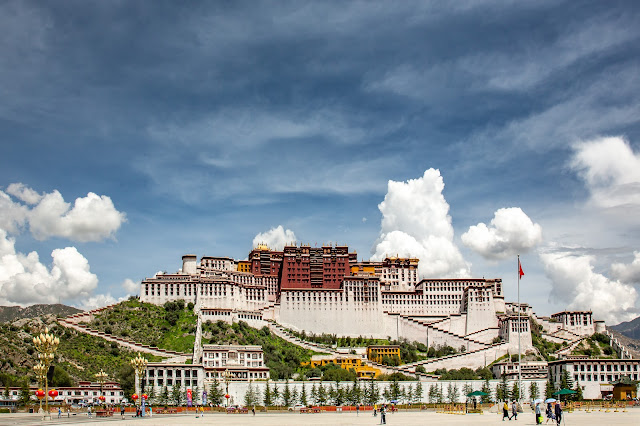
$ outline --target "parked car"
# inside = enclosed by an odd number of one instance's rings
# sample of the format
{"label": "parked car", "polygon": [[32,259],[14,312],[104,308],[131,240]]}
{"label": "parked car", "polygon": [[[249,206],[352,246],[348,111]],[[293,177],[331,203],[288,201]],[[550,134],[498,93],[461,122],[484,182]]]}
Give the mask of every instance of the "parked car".
{"label": "parked car", "polygon": [[300,404],[296,404],[296,405],[288,407],[288,411],[299,411],[303,408],[305,408],[305,406]]}

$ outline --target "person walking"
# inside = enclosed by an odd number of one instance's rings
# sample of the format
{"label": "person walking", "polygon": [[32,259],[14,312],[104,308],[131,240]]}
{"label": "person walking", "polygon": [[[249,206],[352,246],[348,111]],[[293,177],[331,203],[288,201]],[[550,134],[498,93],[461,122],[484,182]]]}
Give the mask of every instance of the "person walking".
{"label": "person walking", "polygon": [[250,411],[252,411],[252,415],[255,416],[255,406],[256,405],[252,406],[252,410]]}
{"label": "person walking", "polygon": [[553,411],[551,402],[549,402],[548,404],[547,402],[546,417],[547,417],[545,423],[546,424],[547,424],[549,420],[554,420],[555,418],[554,412]]}
{"label": "person walking", "polygon": [[506,419],[510,420],[509,415],[509,407],[507,401],[504,401],[503,406],[503,416],[502,421],[504,421],[506,417]]}
{"label": "person walking", "polygon": [[536,403],[535,410],[534,409],[535,413],[536,423],[537,425],[542,423],[542,418],[540,406],[540,403]]}
{"label": "person walking", "polygon": [[386,408],[384,405],[380,407],[381,423],[379,424],[386,424]]}
{"label": "person walking", "polygon": [[558,401],[555,405],[555,412],[556,422],[558,426],[561,424],[562,414],[562,409],[560,401]]}
{"label": "person walking", "polygon": [[517,404],[516,400],[513,400],[511,405],[512,413],[511,417],[509,417],[509,420],[511,420],[511,418],[515,418],[513,419],[517,420]]}
{"label": "person walking", "polygon": [[88,417],[91,417],[92,415],[91,406],[88,406]]}
{"label": "person walking", "polygon": [[377,405],[378,404],[374,404],[373,411],[373,416],[376,417],[377,415],[377,410],[378,412]]}
{"label": "person walking", "polygon": [[125,409],[124,405],[121,405],[121,410],[120,408],[121,415],[121,419],[124,419],[125,417]]}

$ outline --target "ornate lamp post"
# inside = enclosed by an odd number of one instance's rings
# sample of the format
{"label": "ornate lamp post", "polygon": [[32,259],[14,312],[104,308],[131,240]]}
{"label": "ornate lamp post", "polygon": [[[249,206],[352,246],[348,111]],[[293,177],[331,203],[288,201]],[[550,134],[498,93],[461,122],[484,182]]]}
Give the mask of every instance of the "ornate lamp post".
{"label": "ornate lamp post", "polygon": [[38,397],[40,403],[40,407],[39,412],[42,411],[42,399],[46,393],[41,388],[43,387],[47,371],[45,365],[40,362],[33,367],[38,382],[39,388],[36,392],[36,396]]}
{"label": "ornate lamp post", "polygon": [[[47,371],[54,359],[54,355],[58,347],[60,340],[52,334],[50,334],[48,328],[45,328],[45,331],[38,336],[34,337],[33,342],[37,352],[40,362],[44,367],[45,394],[48,394],[48,380],[46,374]],[[46,409],[45,417],[47,416],[51,418],[48,405],[48,399],[45,395]]]}
{"label": "ornate lamp post", "polygon": [[106,398],[104,397],[103,390],[103,386],[106,381],[108,376],[107,373],[102,370],[94,375],[96,377],[96,381],[100,384],[100,395],[99,400],[103,403]]}
{"label": "ornate lamp post", "polygon": [[229,381],[231,380],[232,374],[227,370],[229,369],[225,369],[223,376],[225,383],[225,397],[227,404],[227,408],[229,405],[229,397],[230,399],[229,390]]}
{"label": "ornate lamp post", "polygon": [[139,354],[136,357],[130,360],[130,365],[134,368],[135,372],[135,392],[136,396],[141,394],[140,384],[139,382],[141,375],[145,372],[148,361]]}

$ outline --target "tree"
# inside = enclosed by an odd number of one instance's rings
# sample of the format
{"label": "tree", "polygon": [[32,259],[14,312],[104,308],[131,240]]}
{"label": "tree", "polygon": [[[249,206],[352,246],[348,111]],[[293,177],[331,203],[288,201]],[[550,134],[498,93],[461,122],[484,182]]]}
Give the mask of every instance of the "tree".
{"label": "tree", "polygon": [[344,390],[340,387],[339,382],[335,382],[335,387],[331,390],[330,394],[333,401],[334,405],[339,406],[344,404],[345,399],[345,395]]}
{"label": "tree", "polygon": [[317,396],[317,403],[322,406],[326,405],[327,401],[327,393],[322,383],[318,383]]}
{"label": "tree", "polygon": [[274,387],[272,392],[273,404],[275,406],[280,406],[280,391],[278,388],[276,383],[274,383]]}
{"label": "tree", "polygon": [[465,400],[470,397],[466,396],[473,391],[473,387],[468,383],[464,383],[466,384],[463,387],[463,395],[465,399]]}
{"label": "tree", "polygon": [[172,405],[174,405],[181,406],[183,401],[182,400],[181,381],[175,381],[173,386],[172,388],[171,397],[171,401]]}
{"label": "tree", "polygon": [[553,377],[550,373],[549,376],[545,389],[545,398],[552,398],[555,391],[555,385],[553,381]]}
{"label": "tree", "polygon": [[415,391],[414,394],[414,398],[412,402],[416,403],[420,403],[422,402],[423,388],[421,381],[418,381],[416,385]]}
{"label": "tree", "polygon": [[398,378],[395,376],[393,376],[392,381],[390,386],[391,398],[392,400],[396,400],[400,398],[401,393]]}
{"label": "tree", "polygon": [[151,385],[150,388],[148,395],[148,402],[151,406],[152,405],[157,403],[156,398],[155,390],[155,386]]}
{"label": "tree", "polygon": [[583,398],[583,393],[582,388],[578,380],[576,383],[575,387],[576,393],[574,396],[576,401],[581,401],[585,398]]}
{"label": "tree", "polygon": [[311,401],[314,405],[317,405],[318,403],[318,393],[316,385],[315,386],[315,382],[312,386],[310,393],[310,397]]}
{"label": "tree", "polygon": [[116,382],[119,382],[125,396],[131,401],[131,396],[134,392],[135,386],[135,371],[129,363],[125,363],[115,375]]}
{"label": "tree", "polygon": [[380,392],[377,383],[373,380],[372,379],[369,383],[365,402],[369,405],[373,405],[377,404],[380,398]]}
{"label": "tree", "polygon": [[538,399],[539,395],[539,391],[537,382],[533,381],[532,381],[529,387],[529,391],[530,397],[532,400]]}
{"label": "tree", "polygon": [[299,397],[300,404],[304,406],[306,406],[308,405],[307,394],[305,386],[305,383],[303,382]]}
{"label": "tree", "polygon": [[482,395],[481,398],[481,402],[484,403],[488,403],[492,402],[492,394],[490,386],[489,379],[485,379],[485,382],[483,383],[482,392],[486,393],[488,395]]}
{"label": "tree", "polygon": [[169,396],[168,387],[165,385],[160,396],[160,401],[159,401],[161,405],[165,405],[169,404]]}
{"label": "tree", "polygon": [[447,399],[448,399],[450,403],[456,403],[457,401],[458,395],[458,391],[457,386],[456,386],[451,383],[449,383],[447,391]]}
{"label": "tree", "polygon": [[563,370],[561,376],[560,389],[572,389],[573,387],[573,381],[570,376],[568,370]]}
{"label": "tree", "polygon": [[253,388],[255,387],[250,383],[244,397],[244,405],[247,407],[251,407],[259,404],[259,395],[257,389],[257,387]]}
{"label": "tree", "polygon": [[414,390],[412,385],[410,383],[409,386],[405,388],[404,389],[404,398],[407,403],[412,403],[414,398]]}
{"label": "tree", "polygon": [[285,387],[282,394],[283,401],[283,405],[286,407],[290,406],[293,399],[293,394],[292,396],[291,390],[289,386],[288,379],[285,383]]}
{"label": "tree", "polygon": [[59,366],[54,366],[54,372],[53,377],[48,386],[55,387],[68,387],[73,386],[73,382],[71,378],[67,372],[63,368]]}
{"label": "tree", "polygon": [[496,390],[496,399],[499,401],[503,401],[507,399],[508,399],[509,395],[508,394],[508,386],[505,374],[504,376],[503,374],[501,383],[497,385]]}
{"label": "tree", "polygon": [[263,401],[265,406],[272,406],[273,404],[273,395],[271,390],[269,381],[267,381],[264,393]]}
{"label": "tree", "polygon": [[214,380],[211,384],[208,394],[208,399],[211,404],[216,405],[221,405],[223,401],[224,397],[224,393],[222,389],[218,380]]}
{"label": "tree", "polygon": [[437,385],[433,384],[429,386],[428,397],[429,403],[435,403],[437,400],[437,395],[438,391],[437,390]]}
{"label": "tree", "polygon": [[510,392],[510,399],[518,401],[520,398],[520,389],[518,383],[518,381],[515,381],[512,386],[512,388]]}
{"label": "tree", "polygon": [[29,403],[30,399],[30,395],[29,384],[27,379],[23,379],[21,383],[21,387],[19,397],[20,402],[22,405],[26,405]]}

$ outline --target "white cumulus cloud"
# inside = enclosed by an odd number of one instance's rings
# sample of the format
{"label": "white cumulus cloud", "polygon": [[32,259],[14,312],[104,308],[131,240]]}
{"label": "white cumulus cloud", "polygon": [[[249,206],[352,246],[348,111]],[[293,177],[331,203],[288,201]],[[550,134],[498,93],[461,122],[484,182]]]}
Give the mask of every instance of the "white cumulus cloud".
{"label": "white cumulus cloud", "polygon": [[[126,215],[116,209],[110,197],[89,192],[86,197],[81,197],[76,199],[73,206],[65,201],[58,190],[42,195],[20,183],[12,183],[7,189],[7,193],[0,191],[0,228],[11,233],[18,233],[27,222],[35,239],[44,240],[51,237],[61,237],[80,242],[97,241],[112,237],[126,220]],[[12,195],[26,204],[14,201],[8,194]]]}
{"label": "white cumulus cloud", "polygon": [[105,294],[99,294],[88,298],[83,300],[77,307],[84,310],[91,310],[96,309],[117,303],[127,299],[127,297],[121,297],[117,299],[113,297],[110,293]]}
{"label": "white cumulus cloud", "polygon": [[373,250],[372,260],[381,260],[388,256],[415,257],[420,258],[419,273],[421,277],[465,277],[470,275],[469,265],[463,258],[457,247],[453,242],[454,232],[449,214],[449,206],[443,195],[444,183],[439,171],[432,168],[425,171],[422,177],[404,182],[389,181],[387,193],[378,207],[382,214],[381,231],[380,236]]}
{"label": "white cumulus cloud", "polygon": [[542,241],[542,229],[540,225],[534,222],[518,207],[503,208],[496,211],[489,226],[483,223],[470,227],[468,231],[461,236],[461,240],[465,245],[478,253],[486,259],[497,260],[504,259],[530,250]]}
{"label": "white cumulus cloud", "polygon": [[27,204],[32,205],[37,203],[41,200],[43,196],[32,189],[28,187],[21,183],[11,183],[7,188],[7,193],[11,194]]}
{"label": "white cumulus cloud", "polygon": [[640,155],[635,154],[626,140],[621,137],[604,137],[596,139],[577,143],[573,146],[575,153],[570,165],[585,182],[587,188],[591,194],[591,200],[595,205],[606,208],[629,205],[640,205]]}
{"label": "white cumulus cloud", "polygon": [[129,295],[135,294],[139,294],[138,293],[140,289],[140,283],[137,283],[132,280],[128,278],[123,281],[121,285]]}
{"label": "white cumulus cloud", "polygon": [[623,282],[628,283],[640,283],[640,252],[635,251],[633,261],[629,264],[620,263],[616,263],[612,264],[611,268],[613,277],[614,277]]}
{"label": "white cumulus cloud", "polygon": [[16,252],[13,239],[9,238],[4,230],[0,229],[0,300],[1,304],[12,304],[27,305],[37,303],[56,303],[60,300],[71,300],[89,297],[96,288],[98,283],[98,277],[91,272],[87,259],[79,253],[75,247],[69,247],[53,250],[51,254],[53,261],[50,268],[40,262],[38,253],[34,251],[26,255],[22,253]]}
{"label": "white cumulus cloud", "polygon": [[540,256],[547,276],[551,279],[553,286],[549,302],[565,304],[568,310],[592,310],[595,318],[604,320],[609,324],[615,324],[635,318],[638,314],[635,304],[638,296],[636,289],[617,280],[612,280],[601,274],[594,271],[592,263],[595,259],[591,255],[573,255],[562,252],[555,252],[551,253],[542,253]]}
{"label": "white cumulus cloud", "polygon": [[279,226],[272,228],[268,231],[256,235],[253,240],[253,247],[256,247],[260,244],[264,244],[273,250],[283,250],[285,245],[295,243],[297,239],[293,231],[287,229],[285,230],[281,224]]}

